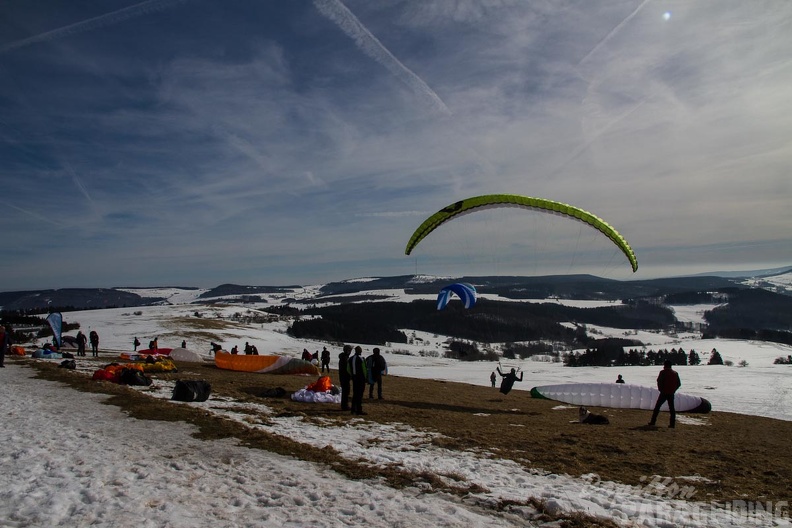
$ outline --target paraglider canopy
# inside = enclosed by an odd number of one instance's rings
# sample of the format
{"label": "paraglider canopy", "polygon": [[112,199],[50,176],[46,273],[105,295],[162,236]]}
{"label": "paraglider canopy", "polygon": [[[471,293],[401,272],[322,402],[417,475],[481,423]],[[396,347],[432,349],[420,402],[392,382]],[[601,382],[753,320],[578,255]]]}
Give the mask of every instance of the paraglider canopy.
{"label": "paraglider canopy", "polygon": [[438,295],[437,302],[437,310],[441,310],[446,307],[452,294],[456,294],[463,302],[466,309],[468,309],[474,306],[477,300],[477,293],[475,288],[473,285],[466,283],[455,283],[441,289]]}
{"label": "paraglider canopy", "polygon": [[587,211],[571,205],[546,199],[509,194],[491,194],[464,199],[449,205],[427,218],[415,231],[408,241],[405,251],[405,255],[410,255],[411,251],[429,234],[444,223],[459,216],[489,208],[515,207],[545,212],[571,218],[589,225],[606,236],[624,253],[631,265],[633,272],[637,271],[638,266],[637,259],[631,247],[621,234],[604,220]]}

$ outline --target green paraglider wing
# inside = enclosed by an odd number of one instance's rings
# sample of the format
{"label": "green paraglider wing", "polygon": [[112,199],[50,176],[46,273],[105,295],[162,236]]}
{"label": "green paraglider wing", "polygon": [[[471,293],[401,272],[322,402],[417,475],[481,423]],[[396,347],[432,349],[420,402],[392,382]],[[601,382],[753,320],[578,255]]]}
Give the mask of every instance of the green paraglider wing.
{"label": "green paraglider wing", "polygon": [[575,219],[585,223],[596,229],[613,241],[625,255],[631,264],[633,272],[637,271],[638,266],[636,257],[632,249],[624,237],[610,225],[602,219],[587,211],[571,205],[546,199],[509,194],[494,194],[474,197],[459,201],[442,209],[428,218],[418,227],[409,240],[404,254],[409,255],[419,242],[444,223],[458,216],[487,208],[514,207],[524,208],[546,212]]}

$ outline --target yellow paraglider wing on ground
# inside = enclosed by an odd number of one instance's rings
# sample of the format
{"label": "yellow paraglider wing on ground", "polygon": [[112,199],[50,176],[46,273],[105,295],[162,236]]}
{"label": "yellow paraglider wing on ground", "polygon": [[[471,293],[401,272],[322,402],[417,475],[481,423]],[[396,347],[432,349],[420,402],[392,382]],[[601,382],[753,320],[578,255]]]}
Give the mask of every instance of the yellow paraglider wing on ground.
{"label": "yellow paraglider wing on ground", "polygon": [[409,240],[404,253],[408,256],[419,242],[444,223],[458,216],[487,208],[510,207],[516,207],[536,210],[567,217],[572,218],[587,224],[596,229],[613,241],[625,255],[630,262],[633,272],[637,271],[638,266],[637,259],[631,247],[623,236],[604,220],[587,211],[571,205],[546,199],[509,194],[494,194],[474,197],[456,202],[442,209],[425,220],[415,231]]}

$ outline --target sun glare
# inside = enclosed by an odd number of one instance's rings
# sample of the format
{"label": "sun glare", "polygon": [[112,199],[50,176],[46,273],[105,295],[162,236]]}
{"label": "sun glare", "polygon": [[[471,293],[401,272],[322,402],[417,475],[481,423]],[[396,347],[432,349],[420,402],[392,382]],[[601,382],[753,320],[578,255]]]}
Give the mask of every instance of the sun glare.
{"label": "sun glare", "polygon": [[668,11],[663,14],[663,19],[667,21],[670,20],[671,16],[671,12],[669,11]]}

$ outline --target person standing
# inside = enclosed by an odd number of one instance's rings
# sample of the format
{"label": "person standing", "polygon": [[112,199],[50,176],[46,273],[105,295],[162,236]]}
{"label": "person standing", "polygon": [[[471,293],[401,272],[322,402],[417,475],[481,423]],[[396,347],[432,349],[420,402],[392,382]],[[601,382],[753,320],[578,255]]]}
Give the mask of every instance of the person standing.
{"label": "person standing", "polygon": [[369,398],[373,398],[373,392],[375,384],[377,385],[377,389],[378,399],[383,399],[382,392],[382,380],[384,375],[387,375],[387,363],[379,348],[373,348],[373,354],[367,358],[367,364],[369,383]]}
{"label": "person standing", "polygon": [[373,394],[375,383],[377,386],[378,399],[382,400],[382,377],[387,374],[387,363],[385,359],[381,354],[379,348],[373,348],[373,354],[366,359],[369,379],[369,399],[373,398]]}
{"label": "person standing", "polygon": [[494,388],[496,385],[496,380],[497,380],[495,372],[493,371],[490,376],[491,386]]}
{"label": "person standing", "polygon": [[12,342],[11,338],[12,330],[10,326],[5,326],[7,327],[0,326],[0,368],[5,368],[4,361],[5,355],[10,349]]}
{"label": "person standing", "polygon": [[363,396],[368,378],[367,374],[366,363],[362,356],[362,348],[359,346],[355,346],[354,353],[348,360],[348,370],[352,385],[352,391],[351,414],[360,415],[364,415],[362,404]]}
{"label": "person standing", "polygon": [[98,350],[99,338],[98,333],[93,329],[89,334],[89,338],[92,350],[92,357],[98,357]]}
{"label": "person standing", "polygon": [[133,342],[134,348],[133,350],[136,352],[138,345],[139,347],[141,343],[137,337],[135,337]]}
{"label": "person standing", "polygon": [[343,350],[338,356],[339,362],[338,372],[339,374],[339,382],[341,386],[341,410],[349,410],[350,377],[348,370],[348,365],[349,355],[352,349],[351,345],[344,345]]}
{"label": "person standing", "polygon": [[77,347],[77,356],[86,356],[86,344],[87,340],[85,335],[79,330],[76,337]]}
{"label": "person standing", "polygon": [[324,346],[321,355],[321,372],[324,373],[326,368],[328,375],[330,372],[330,352]]}
{"label": "person standing", "polygon": [[660,393],[656,402],[649,425],[654,426],[663,403],[667,402],[670,413],[670,419],[669,428],[675,428],[675,403],[674,401],[675,393],[681,386],[681,381],[677,372],[672,369],[672,362],[666,359],[663,370],[659,374],[657,380],[657,387]]}

